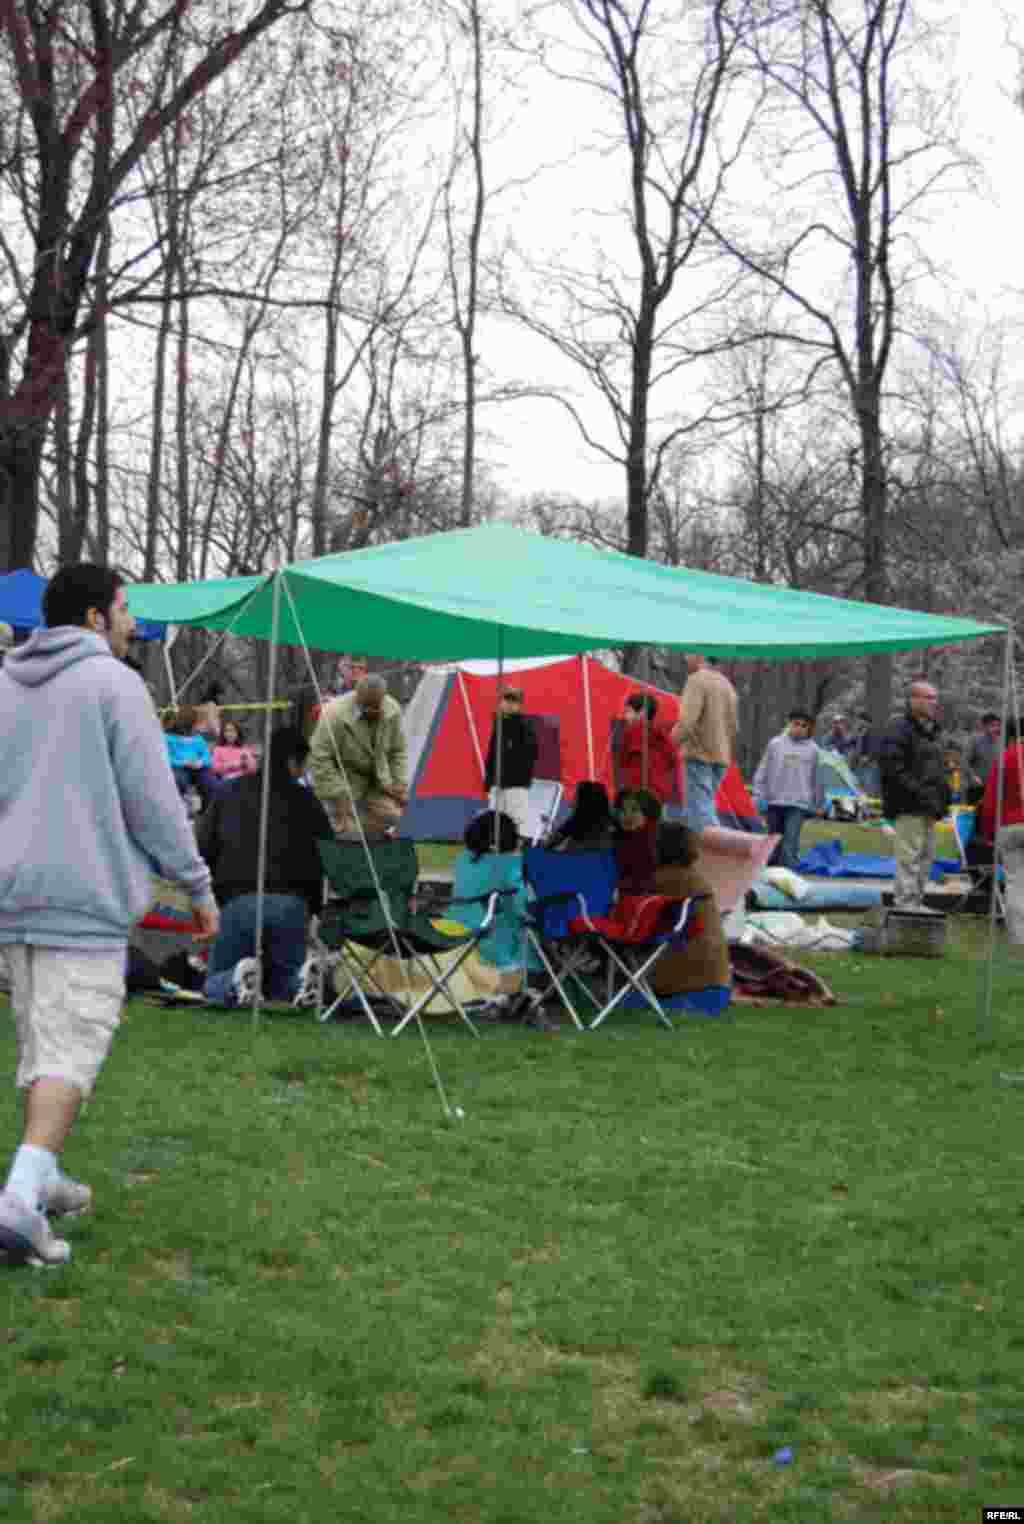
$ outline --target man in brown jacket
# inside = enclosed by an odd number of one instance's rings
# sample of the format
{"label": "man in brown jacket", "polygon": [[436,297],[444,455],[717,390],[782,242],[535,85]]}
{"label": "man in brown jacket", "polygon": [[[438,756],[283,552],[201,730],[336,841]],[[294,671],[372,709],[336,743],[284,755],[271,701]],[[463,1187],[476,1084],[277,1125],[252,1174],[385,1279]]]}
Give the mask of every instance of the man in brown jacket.
{"label": "man in brown jacket", "polygon": [[695,653],[686,653],[688,678],[682,693],[679,718],[671,733],[671,738],[680,748],[685,765],[686,798],[685,805],[687,823],[695,832],[719,823],[715,803],[715,794],[734,755],[738,726],[738,700],[732,684],[717,668],[714,658]]}
{"label": "man in brown jacket", "polygon": [[329,702],[322,711],[310,742],[309,778],[339,838],[359,837],[361,827],[369,837],[389,834],[398,824],[409,796],[407,747],[402,726],[402,713],[399,703],[387,694],[385,680],[373,674],[362,677],[354,691]]}

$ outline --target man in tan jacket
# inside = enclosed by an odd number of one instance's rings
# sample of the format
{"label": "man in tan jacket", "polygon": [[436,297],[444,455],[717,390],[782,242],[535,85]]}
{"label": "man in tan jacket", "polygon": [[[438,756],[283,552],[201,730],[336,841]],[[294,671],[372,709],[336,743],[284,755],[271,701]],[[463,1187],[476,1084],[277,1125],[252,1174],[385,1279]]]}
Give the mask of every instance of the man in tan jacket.
{"label": "man in tan jacket", "polygon": [[683,690],[679,718],[671,733],[671,738],[680,748],[685,765],[686,795],[686,822],[696,832],[719,823],[715,805],[715,794],[734,756],[738,727],[738,700],[732,684],[717,668],[714,658],[694,653],[686,653],[688,678]]}
{"label": "man in tan jacket", "polygon": [[357,812],[366,836],[386,835],[397,825],[408,799],[408,762],[400,704],[387,694],[384,680],[375,674],[362,677],[354,691],[332,700],[323,709],[311,739],[309,773],[313,789],[322,802],[338,837],[359,837]]}

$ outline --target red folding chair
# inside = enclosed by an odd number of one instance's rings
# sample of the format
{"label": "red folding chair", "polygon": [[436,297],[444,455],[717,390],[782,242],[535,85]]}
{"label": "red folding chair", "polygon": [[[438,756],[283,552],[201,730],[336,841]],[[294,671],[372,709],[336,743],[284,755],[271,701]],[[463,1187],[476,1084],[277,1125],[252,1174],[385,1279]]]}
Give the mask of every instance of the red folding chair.
{"label": "red folding chair", "polygon": [[620,895],[611,911],[604,915],[592,915],[584,911],[570,922],[570,931],[581,937],[587,937],[607,960],[608,978],[606,1001],[586,1029],[592,1031],[627,1000],[652,1010],[660,1022],[673,1031],[674,1024],[651,985],[650,976],[657,964],[670,950],[677,949],[702,932],[701,905],[710,896],[702,895],[683,900],[661,895],[628,895]]}

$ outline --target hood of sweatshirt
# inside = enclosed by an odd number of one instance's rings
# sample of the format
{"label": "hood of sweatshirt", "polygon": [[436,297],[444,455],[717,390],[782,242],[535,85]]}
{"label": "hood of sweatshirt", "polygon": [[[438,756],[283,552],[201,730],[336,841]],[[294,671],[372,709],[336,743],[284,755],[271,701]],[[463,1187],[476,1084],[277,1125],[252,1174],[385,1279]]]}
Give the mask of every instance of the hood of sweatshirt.
{"label": "hood of sweatshirt", "polygon": [[37,629],[26,642],[8,654],[2,670],[11,680],[26,688],[35,688],[43,685],[68,668],[84,660],[99,657],[113,659],[110,646],[98,635],[79,626],[60,626],[53,629]]}

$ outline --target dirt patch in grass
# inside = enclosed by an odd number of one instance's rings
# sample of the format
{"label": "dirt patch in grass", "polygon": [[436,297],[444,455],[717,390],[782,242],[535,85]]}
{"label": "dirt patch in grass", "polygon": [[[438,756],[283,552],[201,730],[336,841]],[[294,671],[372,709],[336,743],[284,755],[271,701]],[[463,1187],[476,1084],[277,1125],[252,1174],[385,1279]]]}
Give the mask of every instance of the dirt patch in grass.
{"label": "dirt patch in grass", "polygon": [[861,1486],[877,1496],[886,1496],[924,1481],[935,1486],[944,1487],[963,1485],[962,1479],[946,1474],[909,1468],[874,1468],[854,1463],[850,1471]]}
{"label": "dirt patch in grass", "polygon": [[368,1104],[370,1093],[370,1078],[366,1071],[354,1070],[335,1072],[331,1077],[331,1085],[342,1090],[349,1096],[354,1105],[361,1106]]}
{"label": "dirt patch in grass", "polygon": [[701,1411],[727,1415],[748,1423],[754,1420],[754,1407],[749,1398],[740,1392],[727,1389],[719,1389],[702,1396],[699,1404]]}
{"label": "dirt patch in grass", "polygon": [[904,1425],[917,1419],[925,1420],[936,1408],[948,1402],[950,1394],[942,1390],[916,1385],[851,1394],[846,1401],[847,1411],[852,1418],[874,1426]]}
{"label": "dirt patch in grass", "polygon": [[445,1463],[425,1468],[409,1477],[405,1484],[414,1492],[430,1492],[455,1478],[473,1476],[479,1488],[485,1492],[493,1491],[498,1487],[499,1479],[496,1473],[482,1472],[480,1459],[472,1454],[455,1455]]}
{"label": "dirt patch in grass", "polygon": [[208,1500],[208,1495],[201,1489],[185,1489],[181,1491],[174,1491],[147,1483],[144,1492],[144,1499],[147,1510],[152,1514],[173,1524],[194,1518],[197,1508],[202,1507]]}
{"label": "dirt patch in grass", "polygon": [[525,1247],[515,1252],[512,1257],[514,1264],[555,1263],[561,1261],[561,1243],[557,1236],[550,1236],[541,1245]]}
{"label": "dirt patch in grass", "polygon": [[111,1519],[127,1519],[131,1514],[124,1489],[103,1483],[93,1476],[67,1474],[58,1485],[48,1480],[27,1488],[34,1524],[45,1524],[69,1518],[69,1505],[72,1499],[76,1509],[105,1507]]}
{"label": "dirt patch in grass", "polygon": [[396,1427],[409,1427],[415,1425],[419,1409],[419,1398],[414,1391],[400,1391],[387,1394],[382,1400],[381,1406],[383,1414],[388,1423]]}

